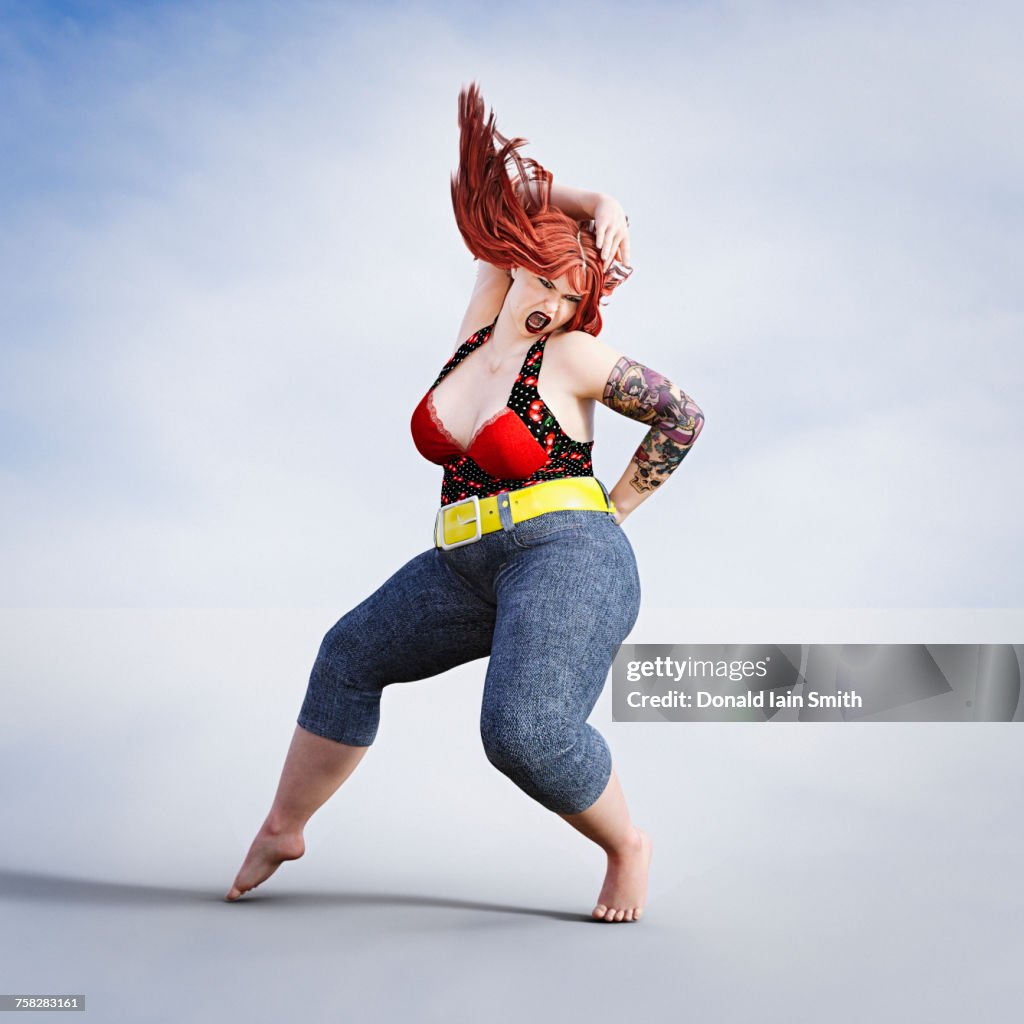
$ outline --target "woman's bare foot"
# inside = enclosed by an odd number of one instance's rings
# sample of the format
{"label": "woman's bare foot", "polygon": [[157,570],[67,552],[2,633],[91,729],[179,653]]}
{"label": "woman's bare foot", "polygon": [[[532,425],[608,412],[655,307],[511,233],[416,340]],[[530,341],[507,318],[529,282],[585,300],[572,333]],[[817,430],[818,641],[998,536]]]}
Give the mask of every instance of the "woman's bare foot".
{"label": "woman's bare foot", "polygon": [[301,832],[283,832],[271,830],[266,823],[261,828],[250,848],[243,864],[231,888],[225,896],[226,901],[234,901],[270,877],[284,861],[299,859],[305,852],[304,840]]}
{"label": "woman's bare foot", "polygon": [[608,855],[608,868],[598,901],[592,913],[594,919],[609,922],[637,921],[641,918],[646,897],[648,873],[652,850],[652,844],[647,832],[635,828],[636,837],[624,850]]}

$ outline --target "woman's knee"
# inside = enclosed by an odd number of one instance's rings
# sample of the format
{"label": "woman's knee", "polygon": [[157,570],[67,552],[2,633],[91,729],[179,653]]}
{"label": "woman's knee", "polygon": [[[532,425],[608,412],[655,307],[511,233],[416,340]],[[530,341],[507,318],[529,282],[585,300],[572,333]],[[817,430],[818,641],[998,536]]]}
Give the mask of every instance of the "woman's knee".
{"label": "woman's knee", "polygon": [[558,771],[559,764],[573,761],[580,753],[581,744],[586,745],[588,727],[584,724],[577,726],[551,716],[543,718],[531,713],[529,708],[521,707],[484,713],[481,720],[481,738],[486,756],[493,765],[515,781]]}
{"label": "woman's knee", "polygon": [[367,648],[367,631],[364,623],[357,621],[356,616],[350,612],[329,629],[323,638],[311,672],[310,684],[320,686],[343,686],[353,689],[379,692],[382,685],[376,668],[379,661]]}
{"label": "woman's knee", "polygon": [[559,729],[546,728],[524,716],[510,721],[492,717],[482,722],[481,735],[486,756],[493,765],[528,795],[553,812],[563,814],[577,813],[589,807],[603,792],[611,771],[611,757],[606,743],[597,731],[585,723],[577,729],[566,727]]}
{"label": "woman's knee", "polygon": [[552,716],[544,717],[537,715],[535,710],[526,705],[503,704],[497,707],[484,707],[481,717],[481,738],[485,752],[491,763],[503,770],[507,767],[513,770],[548,759],[566,746],[571,746],[574,741],[570,730],[558,727]]}
{"label": "woman's knee", "polygon": [[359,662],[350,627],[342,618],[324,637],[310,675],[298,722],[300,726],[318,735],[353,745],[367,746],[372,744],[379,726],[381,687]]}

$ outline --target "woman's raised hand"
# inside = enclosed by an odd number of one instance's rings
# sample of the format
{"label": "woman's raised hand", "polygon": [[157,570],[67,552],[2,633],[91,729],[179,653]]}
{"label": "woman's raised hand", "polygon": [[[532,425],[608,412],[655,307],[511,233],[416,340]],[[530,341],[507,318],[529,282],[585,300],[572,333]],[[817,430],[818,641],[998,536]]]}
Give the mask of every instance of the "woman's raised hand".
{"label": "woman's raised hand", "polygon": [[630,267],[630,255],[628,219],[621,205],[612,196],[601,194],[594,206],[594,215],[596,243],[601,254],[605,271],[615,260]]}

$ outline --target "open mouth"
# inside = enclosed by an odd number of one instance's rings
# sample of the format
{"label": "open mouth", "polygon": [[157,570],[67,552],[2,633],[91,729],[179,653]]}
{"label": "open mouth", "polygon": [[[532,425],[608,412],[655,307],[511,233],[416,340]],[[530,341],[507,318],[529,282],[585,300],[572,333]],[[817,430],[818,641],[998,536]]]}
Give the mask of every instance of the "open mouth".
{"label": "open mouth", "polygon": [[544,330],[551,322],[551,318],[541,312],[535,311],[530,314],[526,321],[526,325],[529,330],[534,333],[538,333]]}

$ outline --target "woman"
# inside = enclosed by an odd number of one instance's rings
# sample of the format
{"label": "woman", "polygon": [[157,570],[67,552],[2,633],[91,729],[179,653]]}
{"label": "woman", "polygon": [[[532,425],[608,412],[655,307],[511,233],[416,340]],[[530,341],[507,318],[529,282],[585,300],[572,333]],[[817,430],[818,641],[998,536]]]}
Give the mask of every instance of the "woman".
{"label": "woman", "polygon": [[[651,839],[633,825],[603,737],[585,721],[603,687],[612,658],[636,619],[640,597],[635,561],[620,524],[677,468],[701,430],[704,416],[694,402],[664,377],[599,342],[599,301],[629,274],[628,222],[618,202],[606,196],[553,185],[548,171],[517,153],[525,140],[502,138],[474,85],[460,94],[460,167],[451,184],[456,218],[467,245],[481,263],[456,350],[412,416],[413,439],[423,456],[443,466],[442,505],[435,523],[435,547],[412,560],[327,633],[317,658],[272,808],[226,898],[233,901],[262,882],[285,860],[302,857],[304,824],[353,772],[376,735],[382,687],[435,675],[459,664],[489,655],[480,727],[487,758],[518,786],[601,847],[607,855],[607,873],[591,917],[607,922],[640,920],[646,895]],[[611,494],[591,475],[592,418],[596,401],[651,427]]]}

